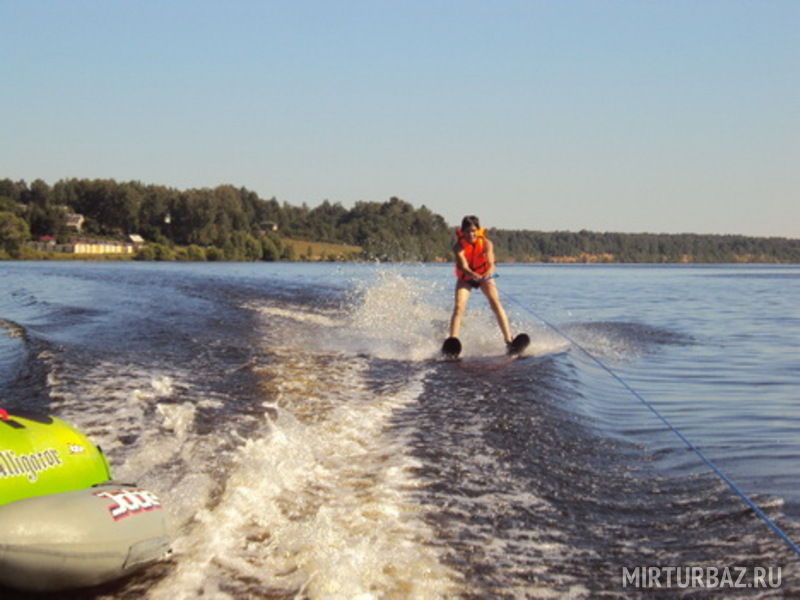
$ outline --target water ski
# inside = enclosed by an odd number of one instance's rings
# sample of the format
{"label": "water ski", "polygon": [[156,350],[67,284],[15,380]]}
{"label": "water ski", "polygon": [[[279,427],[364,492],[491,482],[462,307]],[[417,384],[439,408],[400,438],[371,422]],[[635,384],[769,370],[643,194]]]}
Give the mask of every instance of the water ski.
{"label": "water ski", "polygon": [[444,342],[442,346],[442,353],[445,358],[452,359],[457,359],[461,352],[462,348],[461,342],[458,338],[454,337],[448,337]]}
{"label": "water ski", "polygon": [[518,355],[526,349],[530,343],[530,339],[528,335],[524,333],[521,333],[516,336],[508,346],[507,353],[512,356]]}

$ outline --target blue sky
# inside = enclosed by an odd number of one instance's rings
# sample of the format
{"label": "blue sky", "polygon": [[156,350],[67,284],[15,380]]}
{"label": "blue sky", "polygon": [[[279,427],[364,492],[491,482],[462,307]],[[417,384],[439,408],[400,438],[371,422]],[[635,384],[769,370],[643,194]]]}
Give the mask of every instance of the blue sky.
{"label": "blue sky", "polygon": [[338,0],[226,1],[0,0],[0,177],[53,182],[65,177],[130,179],[182,188],[231,183],[289,203],[384,201],[393,196],[428,207],[455,224],[465,214],[478,213],[486,226],[521,229],[724,233],[800,237],[800,1],[693,0],[689,1]]}

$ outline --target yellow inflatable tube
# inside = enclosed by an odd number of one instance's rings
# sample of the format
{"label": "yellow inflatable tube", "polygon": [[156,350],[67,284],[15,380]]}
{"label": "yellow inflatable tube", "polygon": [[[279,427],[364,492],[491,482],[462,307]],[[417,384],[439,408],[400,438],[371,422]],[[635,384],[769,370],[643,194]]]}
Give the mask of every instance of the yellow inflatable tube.
{"label": "yellow inflatable tube", "polygon": [[53,417],[17,411],[12,415],[0,408],[0,506],[22,499],[91,487],[111,479],[109,466],[101,450],[89,441],[87,437],[66,422]]}
{"label": "yellow inflatable tube", "polygon": [[0,408],[0,574],[0,585],[26,590],[51,591],[96,585],[124,576],[169,554],[169,541],[162,502],[154,492],[134,485],[113,483],[107,461],[101,450],[69,424],[57,418],[16,411],[10,413]]}

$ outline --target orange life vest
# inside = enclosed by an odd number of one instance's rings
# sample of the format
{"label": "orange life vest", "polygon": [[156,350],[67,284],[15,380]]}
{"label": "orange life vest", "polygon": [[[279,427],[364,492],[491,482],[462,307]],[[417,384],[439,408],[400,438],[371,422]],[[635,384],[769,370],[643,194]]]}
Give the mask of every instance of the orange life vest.
{"label": "orange life vest", "polygon": [[[490,266],[487,255],[487,243],[486,232],[484,228],[477,228],[477,237],[474,244],[469,242],[464,235],[461,228],[457,228],[456,233],[459,242],[470,269],[477,274],[482,275],[489,271]],[[472,276],[463,271],[457,264],[455,270],[458,278],[465,281],[473,281]]]}

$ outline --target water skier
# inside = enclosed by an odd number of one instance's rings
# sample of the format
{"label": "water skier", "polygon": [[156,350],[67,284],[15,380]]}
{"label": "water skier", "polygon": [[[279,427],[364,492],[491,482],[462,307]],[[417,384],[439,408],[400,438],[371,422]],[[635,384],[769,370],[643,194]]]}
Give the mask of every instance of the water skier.
{"label": "water skier", "polygon": [[500,300],[495,280],[495,258],[493,245],[486,235],[485,229],[481,227],[478,216],[470,215],[463,218],[461,227],[457,229],[457,240],[453,247],[456,275],[455,300],[450,325],[449,337],[442,349],[445,354],[457,356],[460,352],[459,334],[463,317],[471,291],[479,287],[488,300],[495,315],[509,352],[517,351],[514,346],[507,315]]}

